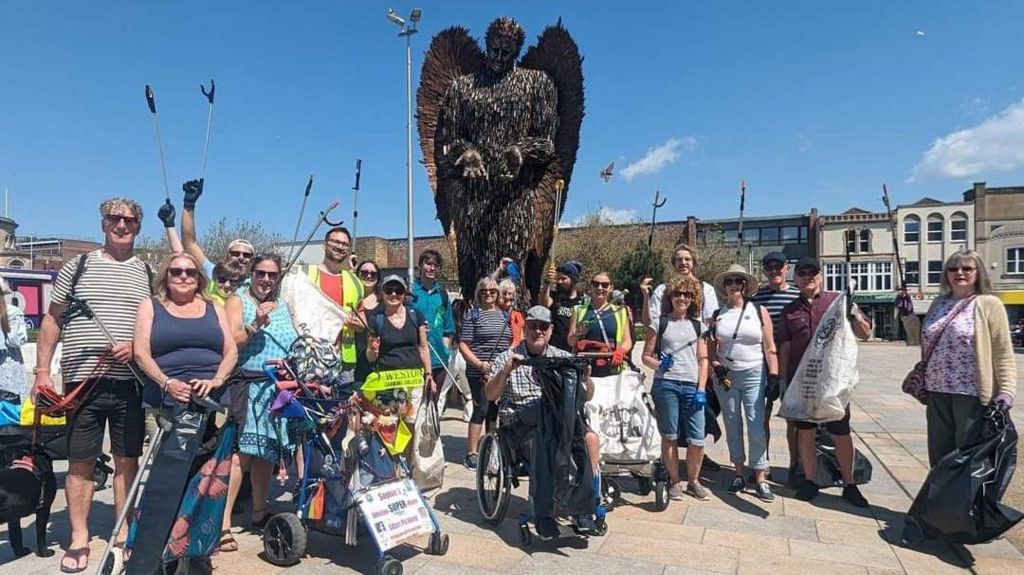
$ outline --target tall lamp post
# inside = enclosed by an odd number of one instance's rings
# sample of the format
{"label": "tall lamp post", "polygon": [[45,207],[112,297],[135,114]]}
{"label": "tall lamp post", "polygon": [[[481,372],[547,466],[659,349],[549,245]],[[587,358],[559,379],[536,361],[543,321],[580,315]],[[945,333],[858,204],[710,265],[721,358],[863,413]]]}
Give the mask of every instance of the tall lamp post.
{"label": "tall lamp post", "polygon": [[401,30],[398,35],[406,39],[406,69],[407,91],[407,206],[407,224],[408,258],[407,273],[410,287],[414,277],[413,263],[414,255],[413,204],[412,129],[412,96],[411,73],[411,36],[418,32],[417,26],[422,14],[422,10],[415,8],[411,10],[408,21],[399,16],[394,8],[388,10],[387,15],[388,20],[399,26]]}

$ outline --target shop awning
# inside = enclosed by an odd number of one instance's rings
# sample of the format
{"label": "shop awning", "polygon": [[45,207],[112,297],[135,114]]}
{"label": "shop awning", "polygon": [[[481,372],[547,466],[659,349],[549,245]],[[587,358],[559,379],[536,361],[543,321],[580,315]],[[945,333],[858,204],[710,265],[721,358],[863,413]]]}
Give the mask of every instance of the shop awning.
{"label": "shop awning", "polygon": [[896,294],[895,292],[880,292],[876,293],[854,293],[853,298],[854,303],[861,305],[877,305],[892,304],[895,302]]}
{"label": "shop awning", "polygon": [[1024,290],[1009,290],[1005,291],[1001,291],[996,294],[1004,304],[1024,305]]}

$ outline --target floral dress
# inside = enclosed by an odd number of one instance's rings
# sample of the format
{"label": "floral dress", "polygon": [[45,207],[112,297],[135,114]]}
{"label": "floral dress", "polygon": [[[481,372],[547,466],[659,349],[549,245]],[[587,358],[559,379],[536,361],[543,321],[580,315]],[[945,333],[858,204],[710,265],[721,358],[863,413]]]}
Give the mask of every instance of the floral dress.
{"label": "floral dress", "polygon": [[932,350],[925,373],[925,389],[931,392],[974,396],[978,396],[976,347],[974,339],[975,323],[975,301],[971,301],[958,313],[960,306],[965,301],[942,296],[935,304],[930,314],[926,317],[923,329],[923,349]]}

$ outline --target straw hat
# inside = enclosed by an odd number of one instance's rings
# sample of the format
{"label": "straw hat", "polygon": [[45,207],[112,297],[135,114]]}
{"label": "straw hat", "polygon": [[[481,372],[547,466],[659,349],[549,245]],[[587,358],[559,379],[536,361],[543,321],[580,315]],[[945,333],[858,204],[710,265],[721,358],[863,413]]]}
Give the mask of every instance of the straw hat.
{"label": "straw hat", "polygon": [[721,295],[727,295],[724,288],[724,280],[728,277],[733,277],[738,276],[743,277],[746,281],[744,295],[745,299],[751,297],[757,290],[759,286],[759,281],[752,275],[740,264],[731,264],[726,270],[716,275],[713,282],[715,288]]}

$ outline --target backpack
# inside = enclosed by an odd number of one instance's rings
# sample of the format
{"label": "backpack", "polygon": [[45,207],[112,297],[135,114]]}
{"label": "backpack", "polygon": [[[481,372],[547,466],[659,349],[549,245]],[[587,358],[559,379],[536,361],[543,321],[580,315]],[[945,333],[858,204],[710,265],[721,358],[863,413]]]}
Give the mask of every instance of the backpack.
{"label": "backpack", "polygon": [[[668,315],[660,315],[659,319],[655,349],[655,353],[658,358],[661,354],[663,336],[668,326]],[[694,344],[702,335],[700,327],[700,321],[696,319],[691,319],[695,334],[697,334],[697,339],[694,340]],[[692,343],[684,347],[683,349],[689,348]]]}

